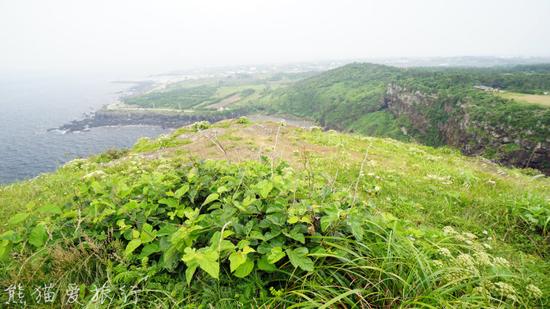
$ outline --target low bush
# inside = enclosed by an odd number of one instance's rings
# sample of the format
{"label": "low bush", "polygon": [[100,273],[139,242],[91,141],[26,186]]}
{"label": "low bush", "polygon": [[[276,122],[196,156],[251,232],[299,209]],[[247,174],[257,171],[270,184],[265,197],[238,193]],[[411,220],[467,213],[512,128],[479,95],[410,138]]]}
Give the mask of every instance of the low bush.
{"label": "low bush", "polygon": [[[78,281],[82,301],[89,304],[100,301],[89,287],[105,286],[132,287],[133,294],[123,293],[118,288],[107,301],[110,305],[121,306],[133,302],[141,306],[165,306],[278,307],[442,307],[543,306],[546,300],[527,275],[521,274],[504,258],[491,255],[490,236],[484,234],[476,235],[449,227],[442,229],[420,228],[375,208],[364,194],[340,188],[334,184],[311,179],[309,174],[292,169],[284,163],[274,166],[269,162],[228,163],[224,161],[183,162],[177,159],[148,161],[134,159],[117,168],[84,177],[71,202],[64,205],[32,205],[9,220],[11,228],[0,235],[0,254],[5,272],[0,278],[4,282],[42,283],[54,276],[61,287]],[[67,301],[61,295],[59,302]]]}

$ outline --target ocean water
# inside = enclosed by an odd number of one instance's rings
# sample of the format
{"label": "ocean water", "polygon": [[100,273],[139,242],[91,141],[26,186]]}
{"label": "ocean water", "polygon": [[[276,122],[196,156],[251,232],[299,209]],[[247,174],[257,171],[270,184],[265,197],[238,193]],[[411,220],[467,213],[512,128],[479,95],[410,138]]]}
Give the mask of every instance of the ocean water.
{"label": "ocean water", "polygon": [[144,126],[112,127],[95,128],[88,132],[74,133],[48,132],[48,128],[54,128],[81,117],[85,113],[90,112],[116,99],[124,89],[129,88],[130,84],[113,83],[106,77],[75,76],[35,77],[29,78],[0,76],[0,183],[8,183],[34,177],[42,173],[54,171],[57,167],[73,159],[99,153],[112,148],[130,147],[141,136],[154,137],[167,131],[158,127]]}

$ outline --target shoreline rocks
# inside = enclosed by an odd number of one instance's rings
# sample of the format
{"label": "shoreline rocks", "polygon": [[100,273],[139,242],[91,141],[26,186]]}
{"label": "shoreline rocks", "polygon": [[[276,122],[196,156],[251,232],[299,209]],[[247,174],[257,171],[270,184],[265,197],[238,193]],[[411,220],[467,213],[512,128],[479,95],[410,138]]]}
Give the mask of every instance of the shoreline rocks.
{"label": "shoreline rocks", "polygon": [[211,112],[207,113],[162,112],[131,110],[116,110],[102,109],[91,114],[85,115],[85,118],[68,123],[56,128],[49,129],[48,131],[58,130],[67,133],[81,131],[86,131],[96,127],[111,126],[142,125],[159,126],[163,128],[175,128],[187,125],[199,121],[204,121],[215,122],[230,118],[236,118],[247,114],[246,110],[240,110],[226,111],[222,113]]}

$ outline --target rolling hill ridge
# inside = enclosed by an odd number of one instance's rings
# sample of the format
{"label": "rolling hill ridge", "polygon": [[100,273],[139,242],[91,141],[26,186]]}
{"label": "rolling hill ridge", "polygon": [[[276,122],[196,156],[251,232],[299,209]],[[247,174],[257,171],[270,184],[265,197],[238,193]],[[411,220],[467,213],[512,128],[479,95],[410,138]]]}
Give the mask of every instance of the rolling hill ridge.
{"label": "rolling hill ridge", "polygon": [[287,87],[277,90],[265,97],[260,105],[270,112],[289,113],[318,121],[323,127],[375,136],[385,136],[403,140],[414,140],[432,146],[450,145],[469,155],[481,155],[501,163],[521,167],[533,167],[548,174],[550,170],[550,108],[546,106],[515,101],[496,95],[502,91],[517,91],[543,94],[545,89],[550,89],[550,70],[548,65],[515,67],[495,69],[438,69],[420,68],[404,69],[372,64],[351,64],[297,82]]}

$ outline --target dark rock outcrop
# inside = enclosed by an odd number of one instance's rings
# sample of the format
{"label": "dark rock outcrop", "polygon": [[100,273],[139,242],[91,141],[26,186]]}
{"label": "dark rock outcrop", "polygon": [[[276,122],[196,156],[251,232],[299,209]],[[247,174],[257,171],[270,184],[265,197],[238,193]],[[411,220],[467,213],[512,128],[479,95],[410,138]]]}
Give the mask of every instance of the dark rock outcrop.
{"label": "dark rock outcrop", "polygon": [[216,122],[225,119],[240,117],[246,114],[245,110],[226,111],[222,113],[214,112],[199,114],[201,113],[168,112],[144,110],[114,110],[102,109],[82,119],[73,121],[58,128],[58,130],[69,132],[84,131],[94,127],[109,126],[138,125],[146,125],[159,126],[165,128],[176,128],[190,124],[199,121],[203,121]]}

